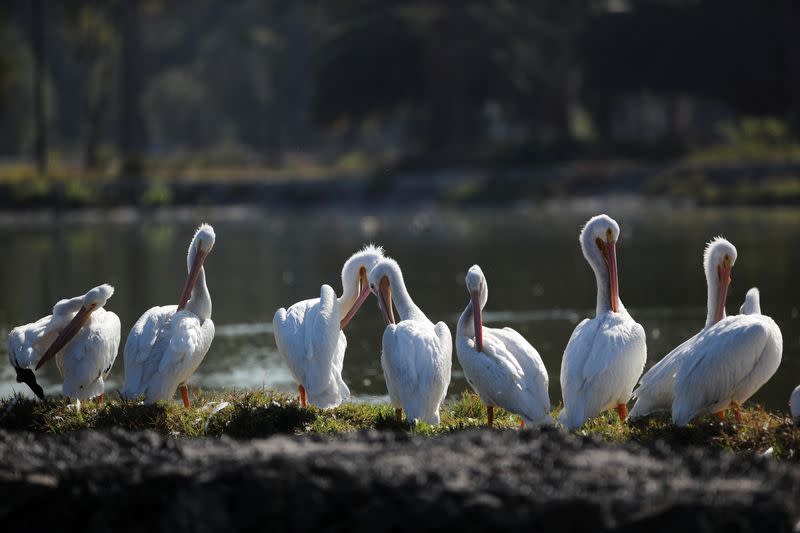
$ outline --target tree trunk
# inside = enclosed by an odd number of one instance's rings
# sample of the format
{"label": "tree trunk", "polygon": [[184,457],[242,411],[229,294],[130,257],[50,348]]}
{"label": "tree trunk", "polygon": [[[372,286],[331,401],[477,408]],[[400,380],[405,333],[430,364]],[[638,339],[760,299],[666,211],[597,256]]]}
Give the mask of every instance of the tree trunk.
{"label": "tree trunk", "polygon": [[121,45],[121,53],[120,64],[121,72],[120,101],[121,105],[120,136],[120,149],[122,153],[122,178],[140,179],[142,175],[144,136],[144,130],[140,107],[140,98],[142,82],[141,78],[140,55],[141,42],[140,33],[140,0],[125,0],[121,5],[120,13]]}
{"label": "tree trunk", "polygon": [[44,18],[44,5],[42,0],[32,0],[31,5],[32,24],[31,29],[32,43],[34,55],[33,81],[34,91],[33,103],[34,107],[35,136],[34,151],[39,176],[47,176],[47,130],[45,104],[45,82],[44,77],[46,56],[45,51]]}

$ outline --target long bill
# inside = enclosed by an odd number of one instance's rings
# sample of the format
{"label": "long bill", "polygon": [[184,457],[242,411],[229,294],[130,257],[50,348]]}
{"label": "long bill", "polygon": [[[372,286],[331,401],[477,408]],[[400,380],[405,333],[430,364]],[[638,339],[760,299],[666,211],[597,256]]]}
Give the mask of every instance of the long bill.
{"label": "long bill", "polygon": [[370,293],[369,287],[366,278],[365,270],[362,267],[359,282],[360,289],[359,294],[354,303],[340,322],[340,329],[343,330],[348,323],[349,323],[366,300]]}
{"label": "long bill", "polygon": [[39,360],[35,368],[37,370],[56,355],[80,330],[92,314],[86,307],[81,307],[69,324],[60,332],[58,336]]}
{"label": "long bill", "polygon": [[610,306],[612,312],[618,312],[619,306],[619,298],[618,275],[616,252],[616,242],[609,237],[604,252],[609,274],[610,292]]}
{"label": "long bill", "polygon": [[395,320],[393,314],[391,288],[387,277],[383,277],[380,282],[377,296],[378,298],[378,303],[386,325],[394,324]]}
{"label": "long bill", "polygon": [[202,268],[207,252],[202,252],[198,246],[197,251],[185,284],[181,292],[177,312],[185,308],[187,304],[198,278],[201,267]]}
{"label": "long bill", "polygon": [[480,291],[471,291],[471,301],[473,309],[473,315],[475,338],[476,350],[479,352],[483,351],[482,313],[482,309],[480,303]]}
{"label": "long bill", "polygon": [[731,280],[731,267],[728,261],[724,261],[722,265],[718,266],[718,286],[717,305],[715,317],[717,323],[726,316],[726,303],[728,291]]}

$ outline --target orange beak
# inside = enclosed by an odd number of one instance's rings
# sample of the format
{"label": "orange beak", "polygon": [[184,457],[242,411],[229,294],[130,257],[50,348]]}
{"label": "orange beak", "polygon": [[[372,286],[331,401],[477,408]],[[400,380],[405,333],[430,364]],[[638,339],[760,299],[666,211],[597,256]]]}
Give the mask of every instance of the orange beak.
{"label": "orange beak", "polygon": [[618,271],[617,269],[616,244],[609,233],[608,240],[604,243],[599,239],[597,239],[598,244],[605,244],[604,246],[600,246],[609,274],[611,309],[612,312],[617,312],[619,307]]}
{"label": "orange beak", "polygon": [[80,330],[89,318],[92,313],[85,307],[81,307],[69,324],[62,330],[58,336],[38,362],[35,368],[37,370],[56,355]]}
{"label": "orange beak", "polygon": [[476,351],[481,352],[483,348],[482,321],[482,311],[480,303],[480,291],[471,291],[471,301],[473,309],[473,316],[475,336]]}
{"label": "orange beak", "polygon": [[340,328],[342,331],[345,327],[354,316],[369,296],[370,292],[366,276],[366,272],[364,268],[360,268],[359,287],[359,294],[352,307],[351,308],[340,322]]}
{"label": "orange beak", "polygon": [[191,293],[197,281],[198,276],[208,252],[202,252],[198,246],[197,252],[185,284],[181,292],[177,312],[185,308],[191,296]]}
{"label": "orange beak", "polygon": [[729,286],[731,282],[731,267],[728,260],[724,260],[722,265],[718,265],[718,278],[719,282],[716,315],[716,323],[726,317],[726,302]]}
{"label": "orange beak", "polygon": [[377,296],[378,298],[378,303],[386,325],[394,324],[395,320],[393,314],[391,288],[387,277],[383,277],[380,282]]}

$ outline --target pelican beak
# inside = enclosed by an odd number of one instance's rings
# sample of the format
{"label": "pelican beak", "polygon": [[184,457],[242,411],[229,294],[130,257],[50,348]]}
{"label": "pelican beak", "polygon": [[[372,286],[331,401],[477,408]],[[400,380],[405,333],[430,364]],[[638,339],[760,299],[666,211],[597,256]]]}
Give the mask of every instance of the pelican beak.
{"label": "pelican beak", "polygon": [[38,362],[35,368],[37,370],[56,355],[80,330],[90,317],[92,310],[86,307],[81,307],[69,324],[63,329]]}
{"label": "pelican beak", "polygon": [[365,268],[362,267],[360,270],[358,283],[359,287],[359,293],[353,305],[340,322],[340,329],[344,329],[345,327],[354,316],[369,296],[370,292],[369,286],[367,280],[367,276]]}
{"label": "pelican beak", "polygon": [[720,266],[718,264],[718,281],[719,279],[716,316],[716,321],[718,322],[726,317],[726,302],[729,286],[731,282],[731,267],[729,259],[725,258]]}
{"label": "pelican beak", "polygon": [[42,388],[38,383],[32,370],[15,366],[16,376],[16,383],[26,383],[36,396],[40,399],[44,400],[44,393]]}
{"label": "pelican beak", "polygon": [[391,289],[388,278],[384,276],[380,282],[377,295],[379,307],[383,316],[386,325],[395,324],[393,313]]}
{"label": "pelican beak", "polygon": [[482,310],[480,302],[480,291],[471,291],[471,301],[473,309],[473,314],[476,350],[479,352],[483,351],[482,317]]}
{"label": "pelican beak", "polygon": [[602,253],[608,270],[609,276],[611,308],[611,312],[618,312],[619,306],[618,272],[617,268],[616,249],[616,243],[613,239],[609,230],[606,242],[604,242],[598,238],[597,241]]}
{"label": "pelican beak", "polygon": [[185,308],[191,296],[191,293],[195,285],[201,269],[208,252],[203,252],[198,245],[197,251],[185,284],[181,293],[177,310],[179,311]]}

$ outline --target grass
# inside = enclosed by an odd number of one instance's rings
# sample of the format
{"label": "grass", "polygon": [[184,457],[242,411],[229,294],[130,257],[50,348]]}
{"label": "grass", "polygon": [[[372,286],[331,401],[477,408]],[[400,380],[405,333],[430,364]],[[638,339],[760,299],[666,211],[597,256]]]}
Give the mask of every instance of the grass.
{"label": "grass", "polygon": [[[365,430],[391,430],[431,436],[486,426],[486,410],[476,395],[467,392],[445,403],[441,411],[441,424],[435,427],[421,422],[414,427],[395,419],[394,410],[389,404],[346,403],[334,409],[322,410],[312,406],[301,409],[295,397],[262,389],[245,391],[213,392],[196,391],[188,410],[177,402],[163,402],[146,406],[138,402],[109,399],[101,404],[94,401],[83,402],[79,409],[64,398],[54,397],[41,401],[20,397],[0,399],[0,428],[58,434],[84,429],[117,427],[129,430],[152,430],[175,437],[198,437],[226,435],[237,438],[263,437],[276,434],[333,434]],[[666,416],[638,420],[628,424],[621,423],[615,412],[606,412],[573,432],[578,435],[593,436],[606,441],[648,444],[660,440],[677,447],[704,446],[738,452],[763,452],[771,447],[776,458],[800,461],[800,428],[786,417],[769,413],[759,406],[743,408],[741,424],[731,417],[723,424],[713,417],[708,417],[686,428],[675,428]],[[495,409],[495,430],[511,430],[519,427],[519,418],[501,409]]]}

